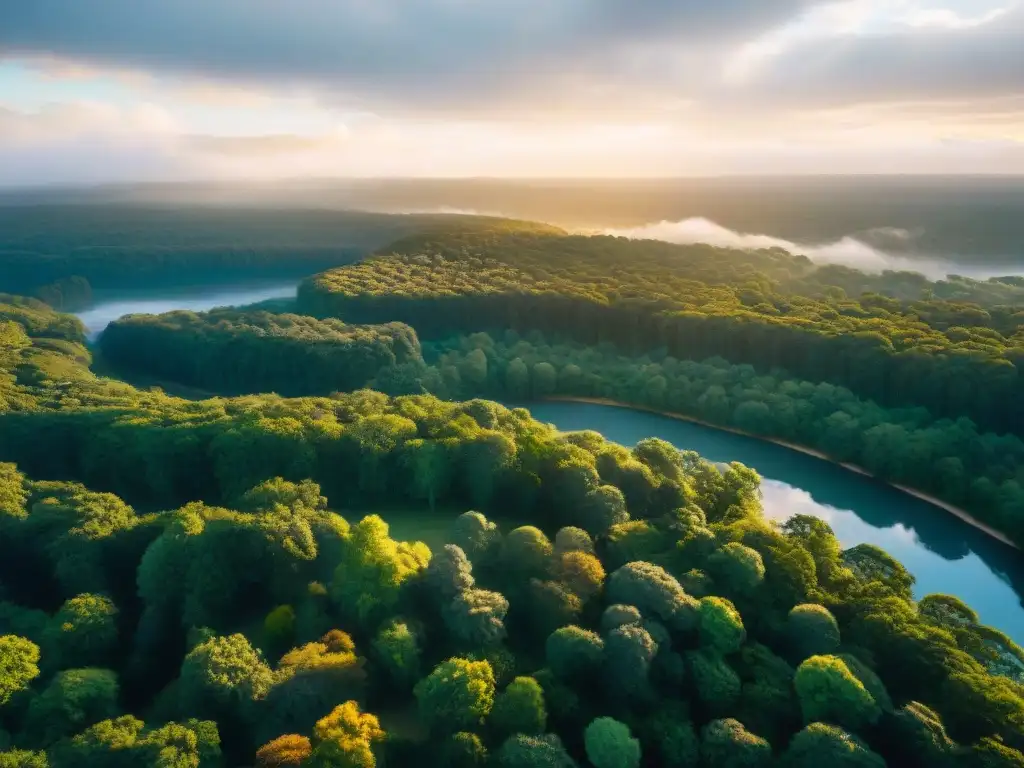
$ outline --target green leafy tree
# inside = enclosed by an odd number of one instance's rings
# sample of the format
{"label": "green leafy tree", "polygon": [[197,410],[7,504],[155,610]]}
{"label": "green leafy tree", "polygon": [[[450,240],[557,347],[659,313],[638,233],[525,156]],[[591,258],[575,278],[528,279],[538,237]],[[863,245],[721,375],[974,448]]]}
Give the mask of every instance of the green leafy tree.
{"label": "green leafy tree", "polygon": [[540,736],[532,736],[517,734],[508,738],[495,753],[494,761],[497,768],[536,768],[540,766],[547,768],[576,768],[576,763],[566,751],[558,736],[551,734]]}
{"label": "green leafy tree", "polygon": [[626,500],[622,490],[612,485],[604,484],[586,491],[582,499],[570,505],[571,516],[583,530],[595,536],[604,534],[618,525],[625,524],[629,518]]}
{"label": "green leafy tree", "polygon": [[395,617],[388,621],[378,632],[373,644],[374,658],[386,671],[390,679],[397,685],[409,689],[421,675],[422,639],[417,627],[408,621]]}
{"label": "green leafy tree", "polygon": [[239,501],[239,510],[250,512],[269,512],[282,507],[294,512],[302,510],[315,511],[323,511],[327,509],[327,498],[322,495],[320,486],[311,480],[304,480],[298,483],[287,481],[279,476],[265,481],[245,492]]}
{"label": "green leafy tree", "polygon": [[852,654],[843,653],[836,656],[844,662],[850,671],[861,683],[872,697],[883,712],[893,712],[893,705],[890,696],[885,686],[878,674],[858,657]]}
{"label": "green leafy tree", "polygon": [[853,674],[843,660],[835,656],[813,656],[806,660],[797,668],[794,683],[805,721],[809,723],[818,720],[831,721],[855,731],[877,721],[881,713],[879,706],[860,680]]}
{"label": "green leafy tree", "polygon": [[957,629],[971,626],[981,623],[978,614],[960,599],[950,595],[931,594],[924,597],[917,602],[918,610],[923,617],[937,625]]}
{"label": "green leafy tree", "polygon": [[424,573],[424,578],[432,593],[436,594],[441,603],[449,602],[454,599],[461,593],[472,588],[475,582],[472,572],[472,566],[461,548],[455,545],[449,544],[431,556],[430,562]]}
{"label": "green leafy tree", "polygon": [[500,643],[507,635],[504,620],[509,608],[509,602],[500,593],[479,589],[470,589],[461,593],[444,608],[442,614],[446,628],[455,640],[462,645],[473,647]]}
{"label": "green leafy tree", "polygon": [[417,542],[410,544],[393,540],[389,535],[389,527],[379,516],[370,515],[352,527],[342,560],[336,570],[331,588],[332,598],[344,613],[367,625],[372,624],[375,618],[390,614],[397,604],[403,584],[426,568],[430,558],[430,551],[424,544]]}
{"label": "green leafy tree", "polygon": [[514,679],[506,689],[496,696],[489,718],[489,723],[502,737],[518,733],[530,735],[538,735],[545,732],[547,721],[547,715],[543,690],[534,678],[522,676]]}
{"label": "green leafy tree", "polygon": [[524,400],[530,396],[530,372],[525,362],[520,358],[517,357],[510,361],[506,369],[505,380],[506,388],[510,396],[520,400]]}
{"label": "green leafy tree", "polygon": [[628,726],[610,717],[602,717],[594,720],[585,728],[584,739],[588,760],[597,768],[639,768],[641,756],[640,742],[633,737]]}
{"label": "green leafy tree", "polygon": [[574,625],[558,628],[548,637],[545,647],[547,664],[556,677],[564,681],[582,680],[599,671],[604,657],[604,641],[598,634]]}
{"label": "green leafy tree", "polygon": [[480,349],[474,349],[466,356],[459,369],[462,380],[474,391],[479,391],[479,388],[486,382],[488,374],[488,364],[486,355],[484,351]]}
{"label": "green leafy tree", "polygon": [[860,740],[839,728],[825,723],[816,722],[810,724],[794,736],[781,758],[780,764],[785,768],[820,768],[824,766],[834,766],[838,768],[885,768],[886,763],[880,756],[873,752]]}
{"label": "green leafy tree", "polygon": [[534,365],[532,370],[533,390],[534,395],[540,397],[544,397],[552,394],[556,391],[558,375],[554,367],[549,362],[541,362]]}
{"label": "green leafy tree", "polygon": [[976,765],[980,768],[1019,768],[1024,765],[1024,754],[993,738],[987,737],[982,739],[969,750],[966,762],[972,766]]}
{"label": "green leafy tree", "polygon": [[742,682],[735,670],[717,652],[705,650],[686,654],[687,666],[697,698],[708,713],[712,716],[723,716],[734,708],[741,695]]}
{"label": "green leafy tree", "polygon": [[698,627],[702,646],[713,649],[722,654],[728,654],[738,651],[745,640],[746,634],[742,620],[739,613],[730,601],[723,598],[707,597],[701,599],[698,611]]}
{"label": "green leafy tree", "polygon": [[615,568],[636,561],[654,561],[672,549],[675,542],[662,530],[647,520],[630,520],[611,526],[606,535],[606,559],[610,567]]}
{"label": "green leafy tree", "polygon": [[25,730],[34,744],[42,746],[51,744],[84,728],[116,715],[118,711],[119,685],[117,676],[112,670],[96,669],[73,669],[59,672],[42,692],[30,702],[26,718]]}
{"label": "green leafy tree", "polygon": [[885,754],[889,762],[898,765],[944,768],[954,767],[959,751],[958,746],[947,733],[939,714],[922,703],[912,701],[881,722],[885,737]]}
{"label": "green leafy tree", "polygon": [[411,469],[414,490],[417,496],[427,501],[432,512],[436,509],[437,498],[448,490],[451,482],[454,468],[447,446],[437,441],[417,439],[408,441],[405,445],[404,463]]}
{"label": "green leafy tree", "polygon": [[840,645],[840,630],[834,617],[824,606],[813,604],[796,605],[788,614],[786,629],[790,645],[800,659],[815,655],[833,654]]}
{"label": "green leafy tree", "polygon": [[568,586],[560,582],[547,580],[531,579],[528,586],[526,603],[530,606],[529,620],[538,637],[546,637],[558,627],[576,622],[583,608],[581,599],[570,590]]}
{"label": "green leafy tree", "polygon": [[145,756],[142,747],[145,725],[141,720],[130,715],[124,715],[113,719],[107,719],[92,725],[51,750],[54,764],[59,768],[83,765],[99,768],[119,768],[123,765],[132,766],[142,764]]}
{"label": "green leafy tree", "polygon": [[296,613],[293,607],[287,604],[278,606],[268,613],[264,620],[263,633],[265,648],[275,657],[288,648],[294,643],[296,631]]}
{"label": "green leafy tree", "polygon": [[601,591],[605,577],[605,571],[599,559],[593,555],[580,551],[570,551],[562,554],[556,558],[552,571],[552,575],[556,580],[565,583],[584,603],[596,596]]}
{"label": "green leafy tree", "polygon": [[829,583],[842,570],[841,553],[841,546],[831,527],[822,519],[807,515],[794,515],[785,522],[782,527],[787,536],[797,539],[813,558],[819,581]]}
{"label": "green leafy tree", "polygon": [[864,543],[843,552],[841,561],[866,585],[874,583],[906,601],[912,600],[912,588],[915,580],[905,567],[886,552],[877,546]]}
{"label": "green leafy tree", "polygon": [[507,534],[502,544],[501,560],[503,566],[513,578],[519,579],[543,575],[547,572],[553,551],[553,547],[543,532],[532,526],[524,526],[515,529]]}
{"label": "green leafy tree", "polygon": [[214,636],[193,648],[183,661],[178,686],[179,705],[182,712],[216,720],[227,717],[248,719],[251,715],[254,702],[263,698],[269,690],[274,677],[260,653],[254,649],[244,635],[236,634],[225,637]]}
{"label": "green leafy tree", "polygon": [[0,636],[0,707],[8,703],[15,694],[27,689],[30,684],[40,673],[38,665],[40,654],[38,646],[26,639],[15,635]]}
{"label": "green leafy tree", "polygon": [[716,582],[726,587],[733,593],[739,595],[748,595],[763,582],[765,575],[765,566],[760,553],[753,549],[737,542],[729,542],[708,559],[708,569]]}
{"label": "green leafy tree", "polygon": [[677,700],[666,700],[648,717],[643,719],[638,725],[646,753],[653,753],[658,764],[670,768],[688,768],[699,763],[699,740],[686,706]]}
{"label": "green leafy tree", "polygon": [[0,768],[50,768],[50,763],[45,752],[40,751],[36,752],[15,749],[8,751],[0,751]]}
{"label": "green leafy tree", "polygon": [[414,692],[419,704],[420,717],[431,727],[440,731],[454,732],[479,726],[490,712],[494,704],[495,692],[495,679],[490,665],[485,661],[472,661],[460,658],[453,658],[439,665],[425,678],[416,685]]}
{"label": "green leafy tree", "polygon": [[116,652],[118,640],[117,618],[118,610],[110,599],[102,595],[83,594],[66,601],[47,626],[45,646],[61,667],[84,667],[90,665],[101,665],[112,660]]}
{"label": "green leafy tree", "polygon": [[469,732],[459,732],[447,737],[441,749],[441,759],[440,764],[452,768],[485,768],[488,760],[488,751],[477,734]]}
{"label": "green leafy tree", "polygon": [[607,607],[602,615],[601,622],[601,627],[603,631],[609,631],[618,627],[633,624],[640,624],[643,618],[640,612],[635,606],[619,604],[614,604]]}
{"label": "green leafy tree", "polygon": [[475,661],[485,661],[490,665],[495,678],[496,686],[501,689],[511,683],[514,677],[519,661],[514,653],[508,648],[502,645],[489,645],[467,655],[468,659]]}
{"label": "green leafy tree", "polygon": [[701,755],[703,764],[709,768],[766,768],[772,764],[772,750],[770,744],[764,739],[748,731],[740,721],[730,718],[712,721],[703,727],[701,742]]}
{"label": "green leafy tree", "polygon": [[780,742],[797,728],[801,722],[799,709],[793,689],[793,678],[796,671],[786,661],[761,644],[748,642],[735,658],[736,669],[743,682],[740,706],[731,712],[749,728],[773,742]]}
{"label": "green leafy tree", "polygon": [[554,546],[554,552],[557,557],[570,552],[581,552],[592,555],[595,553],[593,540],[588,532],[582,528],[567,526],[558,530],[555,537]]}
{"label": "green leafy tree", "polygon": [[456,520],[449,536],[449,541],[460,548],[471,561],[481,562],[494,552],[501,542],[501,535],[496,525],[479,512],[472,511],[461,514]]}
{"label": "green leafy tree", "polygon": [[219,768],[223,765],[220,739],[217,724],[213,722],[190,719],[185,724],[167,723],[158,728],[145,732],[137,743],[136,750],[140,756],[140,762],[147,760],[153,765],[188,766],[198,766],[198,768]]}
{"label": "green leafy tree", "polygon": [[605,662],[606,672],[604,680],[610,696],[636,702],[649,701],[653,696],[650,678],[651,665],[658,650],[657,644],[645,628],[635,625],[624,625],[605,633]]}
{"label": "green leafy tree", "polygon": [[643,614],[656,617],[673,630],[685,631],[693,628],[697,621],[697,600],[686,594],[678,581],[662,567],[645,562],[633,562],[622,566],[611,574],[606,585],[606,595],[610,602],[636,606]]}

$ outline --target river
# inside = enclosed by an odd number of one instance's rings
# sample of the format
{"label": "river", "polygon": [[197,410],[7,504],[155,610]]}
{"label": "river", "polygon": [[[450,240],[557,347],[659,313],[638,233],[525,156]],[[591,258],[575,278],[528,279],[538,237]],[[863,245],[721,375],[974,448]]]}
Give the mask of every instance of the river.
{"label": "river", "polygon": [[[1024,608],[1019,595],[1024,594],[1024,554],[997,541],[941,509],[874,480],[828,462],[771,443],[664,416],[621,407],[573,402],[543,402],[528,405],[535,418],[567,431],[591,429],[620,444],[631,445],[646,437],[658,437],[717,462],[740,461],[761,473],[764,509],[767,516],[781,521],[795,514],[810,514],[828,521],[845,548],[866,542],[880,546],[902,562],[916,578],[915,596],[944,592],[959,597],[976,610],[984,622],[1003,631],[1024,645]],[[159,313],[179,309],[198,311],[295,296],[296,284],[277,282],[250,283],[220,288],[186,289],[100,297],[94,306],[78,314],[93,339],[113,320],[130,313]]]}
{"label": "river", "polygon": [[945,511],[877,481],[828,462],[771,443],[664,416],[621,407],[575,402],[543,402],[528,405],[533,416],[564,431],[596,430],[612,441],[631,446],[646,437],[659,437],[682,449],[694,450],[715,462],[739,461],[761,473],[764,511],[768,517],[782,521],[796,514],[814,515],[828,522],[845,548],[863,543],[876,544],[900,560],[916,578],[915,597],[937,592],[956,595],[977,611],[982,621],[1003,631],[1019,643],[1024,643],[1024,611],[1019,594],[1024,593],[1024,555],[978,530]]}
{"label": "river", "polygon": [[197,288],[163,289],[149,291],[119,292],[105,296],[98,291],[92,306],[76,314],[86,327],[88,338],[92,341],[113,321],[127,314],[157,314],[177,310],[204,311],[218,307],[239,306],[274,299],[295,298],[297,289],[297,281],[265,280],[227,286],[210,286]]}

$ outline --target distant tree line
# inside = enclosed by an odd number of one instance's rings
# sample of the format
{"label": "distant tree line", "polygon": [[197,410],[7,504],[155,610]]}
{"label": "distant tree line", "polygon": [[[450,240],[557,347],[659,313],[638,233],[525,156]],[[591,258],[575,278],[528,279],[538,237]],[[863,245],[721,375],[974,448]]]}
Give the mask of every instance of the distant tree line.
{"label": "distant tree line", "polygon": [[80,310],[90,305],[93,298],[91,285],[86,278],[76,275],[61,278],[52,283],[41,286],[35,290],[35,296],[60,312],[72,312]]}
{"label": "distant tree line", "polygon": [[[517,233],[505,236],[472,234],[413,238],[393,247],[394,253],[324,273],[303,283],[299,292],[299,312],[367,323],[394,321],[410,323],[424,340],[480,330],[538,330],[564,335],[589,344],[612,342],[634,354],[662,346],[677,359],[704,359],[718,355],[736,364],[749,363],[765,374],[778,367],[805,381],[829,381],[889,407],[921,405],[940,418],[967,416],[986,429],[1024,433],[1024,399],[1018,365],[1024,358],[1024,335],[1019,334],[1022,289],[1011,280],[990,283],[956,280],[920,286],[923,296],[913,300],[879,294],[901,275],[857,276],[838,268],[816,269],[809,260],[777,250],[740,252],[706,246],[680,246],[607,237],[574,237]],[[851,297],[836,282],[874,291]],[[948,285],[952,299],[927,298],[945,292]]]}
{"label": "distant tree line", "polygon": [[111,323],[99,339],[103,358],[117,367],[225,394],[273,392],[288,396],[348,391],[364,387],[376,377],[399,365],[418,371],[423,365],[419,342],[414,331],[401,322],[370,326],[349,325],[333,319],[322,320],[289,314],[223,309],[205,313],[178,311],[160,315],[132,315]]}
{"label": "distant tree line", "polygon": [[[0,206],[0,274],[4,291],[38,296],[48,301],[57,298],[55,287],[73,277],[85,280],[94,290],[149,289],[171,285],[191,286],[268,277],[297,279],[327,268],[349,263],[390,242],[418,232],[503,227],[511,225],[484,218],[422,215],[397,215],[325,210],[127,205],[91,205]],[[57,301],[54,307],[72,312],[77,306]]]}

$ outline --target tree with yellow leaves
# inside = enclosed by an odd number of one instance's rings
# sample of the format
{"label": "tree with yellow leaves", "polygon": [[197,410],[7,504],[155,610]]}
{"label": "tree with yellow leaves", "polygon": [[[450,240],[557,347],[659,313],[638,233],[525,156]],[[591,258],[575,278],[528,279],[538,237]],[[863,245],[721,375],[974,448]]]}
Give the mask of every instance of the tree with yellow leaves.
{"label": "tree with yellow leaves", "polygon": [[377,716],[360,712],[358,703],[350,700],[338,706],[328,715],[317,722],[314,731],[314,748],[309,765],[319,768],[375,768],[377,763],[373,750],[373,745],[384,740],[386,733],[381,729]]}

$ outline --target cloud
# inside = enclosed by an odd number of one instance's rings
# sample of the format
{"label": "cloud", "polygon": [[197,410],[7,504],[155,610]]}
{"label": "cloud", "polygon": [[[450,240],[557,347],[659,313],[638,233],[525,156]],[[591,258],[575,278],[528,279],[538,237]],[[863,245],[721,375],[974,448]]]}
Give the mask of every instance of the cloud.
{"label": "cloud", "polygon": [[560,103],[552,94],[609,107],[608,96],[630,97],[642,94],[646,81],[657,85],[662,97],[700,74],[687,65],[783,23],[822,0],[645,0],[487,0],[293,0],[286,4],[271,0],[89,0],[33,0],[3,3],[0,12],[0,49],[11,55],[47,56],[90,65],[313,89],[328,93],[352,106],[454,108],[491,103]]}
{"label": "cloud", "polygon": [[345,133],[340,131],[334,135],[306,136],[290,134],[279,134],[247,136],[190,135],[183,139],[184,146],[199,153],[229,156],[259,156],[282,155],[324,151],[337,147],[345,141]]}
{"label": "cloud", "polygon": [[154,104],[143,103],[123,108],[100,102],[81,101],[81,102],[48,104],[35,111],[21,111],[0,106],[0,144],[10,147],[16,145],[38,145],[48,142],[62,142],[92,137],[171,136],[179,129],[177,123],[167,111]]}
{"label": "cloud", "polygon": [[949,29],[966,29],[988,24],[1008,13],[1013,8],[1009,7],[999,7],[972,17],[965,17],[952,10],[943,8],[939,9],[930,8],[926,9],[916,9],[904,16],[902,20],[907,24],[914,27],[937,27]]}
{"label": "cloud", "polygon": [[605,234],[636,239],[650,239],[681,244],[707,244],[719,247],[746,250],[781,248],[789,252],[806,256],[816,263],[842,265],[876,273],[890,270],[919,272],[932,279],[941,279],[953,273],[980,279],[1007,274],[1006,270],[973,267],[968,263],[962,264],[946,259],[931,258],[925,255],[904,256],[890,252],[864,241],[869,238],[877,242],[892,242],[905,243],[913,239],[913,233],[891,228],[882,228],[866,233],[863,239],[849,235],[830,242],[817,244],[799,243],[767,235],[743,233],[727,228],[705,218],[691,218],[676,222],[664,221],[635,228],[605,230]]}
{"label": "cloud", "polygon": [[753,64],[743,65],[741,82],[719,95],[745,103],[753,100],[764,106],[808,109],[853,104],[962,100],[968,102],[1019,95],[1024,89],[1024,2],[971,19],[945,10],[922,10],[906,18],[903,28],[886,27],[882,32],[859,32],[828,37],[818,36],[799,40],[787,46],[771,48]]}

